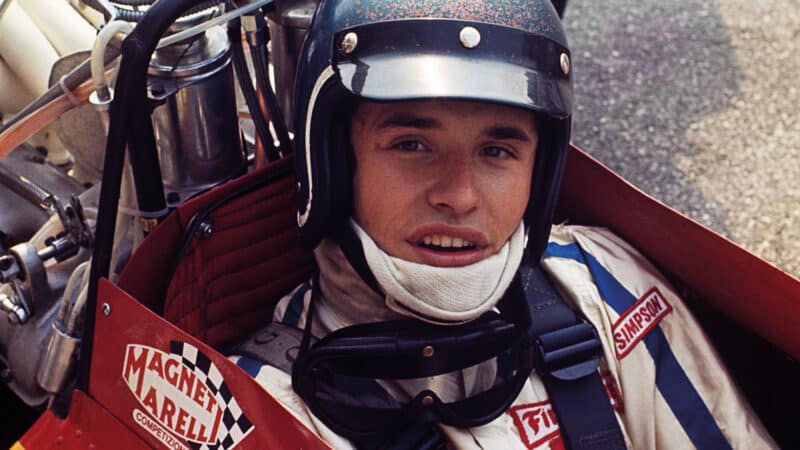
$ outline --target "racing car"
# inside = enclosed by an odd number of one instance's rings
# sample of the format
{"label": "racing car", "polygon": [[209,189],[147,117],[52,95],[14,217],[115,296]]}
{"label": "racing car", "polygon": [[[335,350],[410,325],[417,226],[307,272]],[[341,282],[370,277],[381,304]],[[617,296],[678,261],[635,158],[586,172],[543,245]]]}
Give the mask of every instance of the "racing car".
{"label": "racing car", "polygon": [[[271,319],[275,302],[312,273],[313,257],[296,236],[296,190],[287,117],[291,115],[291,100],[285,92],[274,92],[268,77],[271,62],[276,85],[290,85],[299,45],[317,2],[310,0],[258,0],[237,5],[193,0],[150,2],[96,0],[69,7],[103,26],[90,52],[55,60],[46,90],[1,127],[0,144],[0,311],[9,318],[0,322],[0,369],[3,410],[13,412],[2,427],[3,439],[15,449],[64,448],[326,448],[330,447],[226,356],[237,338],[254,332]],[[740,386],[774,438],[786,449],[800,446],[796,433],[800,347],[800,281],[639,190],[573,144],[569,150],[556,220],[609,228],[635,246],[669,277],[705,328]],[[18,14],[15,3],[4,2],[5,14]],[[201,122],[192,117],[220,117]]]}

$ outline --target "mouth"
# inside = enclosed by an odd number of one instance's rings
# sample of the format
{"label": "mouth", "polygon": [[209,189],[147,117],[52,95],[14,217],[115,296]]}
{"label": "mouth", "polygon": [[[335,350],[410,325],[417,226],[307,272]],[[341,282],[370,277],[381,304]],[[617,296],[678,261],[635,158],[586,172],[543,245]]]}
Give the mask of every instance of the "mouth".
{"label": "mouth", "polygon": [[452,253],[463,251],[467,251],[476,249],[476,245],[470,241],[457,237],[441,234],[434,234],[430,235],[427,235],[417,242],[417,245],[433,251],[449,252]]}
{"label": "mouth", "polygon": [[488,242],[485,235],[476,228],[443,224],[431,224],[420,227],[412,233],[408,240],[417,256],[417,261],[428,265],[446,267],[465,266],[476,262],[487,256]]}

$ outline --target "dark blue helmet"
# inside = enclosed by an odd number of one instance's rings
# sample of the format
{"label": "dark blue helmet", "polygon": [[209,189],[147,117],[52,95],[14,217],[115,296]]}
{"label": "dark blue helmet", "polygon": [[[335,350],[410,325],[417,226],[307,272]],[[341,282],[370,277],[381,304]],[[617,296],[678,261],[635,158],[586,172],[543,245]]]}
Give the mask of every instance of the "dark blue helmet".
{"label": "dark blue helmet", "polygon": [[573,96],[569,49],[558,15],[549,0],[322,0],[311,23],[299,61],[295,80],[294,121],[296,160],[301,202],[298,212],[298,222],[304,241],[315,247],[323,237],[332,237],[351,215],[352,154],[349,139],[350,108],[355,97],[374,100],[455,99],[494,102],[527,109],[535,113],[539,135],[530,199],[524,220],[529,227],[528,258],[539,260],[547,242],[569,139]]}

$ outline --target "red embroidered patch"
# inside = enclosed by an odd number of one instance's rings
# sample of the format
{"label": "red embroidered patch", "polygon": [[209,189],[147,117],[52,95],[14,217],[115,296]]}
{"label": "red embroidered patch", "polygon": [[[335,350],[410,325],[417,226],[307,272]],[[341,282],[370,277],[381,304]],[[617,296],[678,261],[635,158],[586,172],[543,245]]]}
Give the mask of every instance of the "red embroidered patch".
{"label": "red embroidered patch", "polygon": [[561,439],[555,413],[549,401],[545,401],[531,404],[526,404],[514,406],[508,409],[507,413],[511,415],[517,428],[521,438],[526,447],[530,450],[548,441],[552,450],[560,450],[564,448]]}
{"label": "red embroidered patch", "polygon": [[673,309],[657,288],[653,287],[622,314],[613,326],[614,343],[617,359],[623,359],[646,335],[654,327]]}

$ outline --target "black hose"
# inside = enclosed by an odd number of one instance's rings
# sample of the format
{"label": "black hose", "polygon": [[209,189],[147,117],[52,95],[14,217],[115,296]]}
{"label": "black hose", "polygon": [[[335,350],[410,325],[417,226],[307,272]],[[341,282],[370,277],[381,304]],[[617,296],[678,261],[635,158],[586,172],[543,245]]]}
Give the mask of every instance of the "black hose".
{"label": "black hose", "polygon": [[130,129],[128,140],[128,156],[130,161],[139,210],[144,216],[160,218],[166,214],[167,208],[158,153],[151,117],[152,110],[149,104],[145,103],[137,109],[138,112],[129,125]]}
{"label": "black hose", "polygon": [[[186,11],[206,0],[171,0],[156,2],[145,14],[139,24],[123,42],[121,60],[116,84],[115,97],[111,104],[109,129],[97,216],[95,245],[91,264],[87,300],[87,320],[82,339],[76,388],[88,393],[99,281],[101,277],[108,277],[120,191],[120,185],[124,163],[126,145],[131,142],[130,153],[139,152],[143,146],[148,150],[143,157],[155,157],[155,145],[151,127],[149,135],[134,138],[131,134],[133,130],[140,129],[150,120],[146,86],[148,64],[159,40],[173,22]],[[161,183],[160,170],[156,182]],[[164,201],[162,191],[160,201]]]}
{"label": "black hose", "polygon": [[278,148],[283,155],[289,155],[292,151],[292,146],[284,118],[277,99],[269,81],[268,73],[268,57],[266,49],[266,44],[269,32],[263,15],[259,13],[255,15],[256,23],[256,31],[253,36],[248,38],[248,44],[250,45],[256,79],[260,91],[263,93],[266,103],[279,144]]}
{"label": "black hose", "polygon": [[232,61],[238,82],[247,106],[253,120],[256,133],[269,155],[277,152],[274,148],[273,140],[269,131],[269,127],[260,105],[254,88],[252,83],[242,47],[241,36],[241,20],[237,18],[230,21],[228,25],[228,36],[231,43]]}

